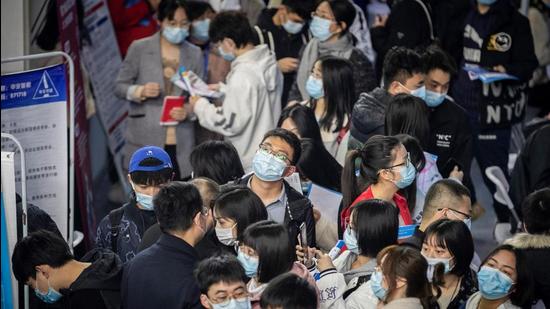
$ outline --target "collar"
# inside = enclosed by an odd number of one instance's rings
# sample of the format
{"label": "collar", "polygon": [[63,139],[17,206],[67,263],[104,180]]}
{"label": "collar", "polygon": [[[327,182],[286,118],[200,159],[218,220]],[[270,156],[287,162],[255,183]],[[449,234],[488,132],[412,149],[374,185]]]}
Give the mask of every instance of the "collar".
{"label": "collar", "polygon": [[189,244],[185,241],[175,236],[171,235],[167,233],[162,233],[157,243],[162,247],[165,247],[186,255],[190,255],[191,258],[198,260],[198,256],[196,251],[194,247]]}
{"label": "collar", "polygon": [[[286,190],[286,186],[284,181],[283,179],[282,185],[282,189],[278,198],[265,205],[266,207],[271,205],[277,202],[281,202],[284,205],[286,203],[287,199]],[[247,187],[252,190],[251,186],[251,182],[253,178],[254,174],[252,172],[252,175],[248,178],[247,183]]]}

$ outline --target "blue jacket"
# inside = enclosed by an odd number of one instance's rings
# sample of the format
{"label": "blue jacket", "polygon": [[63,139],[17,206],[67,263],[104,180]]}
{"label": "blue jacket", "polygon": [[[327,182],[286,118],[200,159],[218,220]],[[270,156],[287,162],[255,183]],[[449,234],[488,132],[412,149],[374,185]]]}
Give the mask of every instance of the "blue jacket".
{"label": "blue jacket", "polygon": [[163,233],[157,242],[147,249],[141,252],[125,266],[121,285],[123,308],[137,309],[142,308],[181,309],[194,308],[203,308],[200,304],[200,291],[193,276],[193,271],[198,260],[197,254],[194,248],[183,240],[174,236]]}

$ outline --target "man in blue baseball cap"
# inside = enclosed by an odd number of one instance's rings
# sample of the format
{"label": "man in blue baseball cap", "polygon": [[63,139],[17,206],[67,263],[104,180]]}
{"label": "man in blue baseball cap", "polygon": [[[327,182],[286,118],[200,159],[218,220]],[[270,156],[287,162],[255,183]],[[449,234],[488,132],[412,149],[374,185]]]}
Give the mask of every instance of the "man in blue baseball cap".
{"label": "man in blue baseball cap", "polygon": [[110,249],[118,255],[125,264],[136,255],[144,232],[157,221],[154,211],[153,202],[153,196],[159,191],[160,186],[172,180],[174,174],[172,162],[167,152],[161,148],[154,146],[146,146],[137,150],[132,156],[129,165],[128,179],[133,190],[130,200],[121,207],[113,210],[105,217],[101,221],[97,229],[96,246]]}

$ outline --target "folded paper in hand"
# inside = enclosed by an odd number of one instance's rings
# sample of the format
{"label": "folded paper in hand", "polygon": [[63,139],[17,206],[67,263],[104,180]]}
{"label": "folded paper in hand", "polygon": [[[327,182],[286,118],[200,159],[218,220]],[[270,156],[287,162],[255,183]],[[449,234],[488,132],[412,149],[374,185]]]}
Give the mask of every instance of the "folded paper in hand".
{"label": "folded paper in hand", "polygon": [[512,75],[505,73],[489,71],[483,68],[476,65],[465,65],[463,68],[468,74],[470,80],[475,80],[479,79],[482,83],[487,84],[503,80],[518,80],[518,78]]}
{"label": "folded paper in hand", "polygon": [[172,76],[171,81],[178,87],[184,90],[189,92],[193,96],[195,95],[213,98],[220,98],[223,94],[220,92],[209,89],[207,84],[197,75],[193,71],[187,70],[183,67],[180,67],[178,73]]}
{"label": "folded paper in hand", "polygon": [[328,221],[333,223],[337,223],[338,217],[338,212],[340,204],[342,200],[342,194],[338,192],[328,189],[312,183],[310,188],[308,197],[315,208],[319,210],[324,217],[328,219]]}

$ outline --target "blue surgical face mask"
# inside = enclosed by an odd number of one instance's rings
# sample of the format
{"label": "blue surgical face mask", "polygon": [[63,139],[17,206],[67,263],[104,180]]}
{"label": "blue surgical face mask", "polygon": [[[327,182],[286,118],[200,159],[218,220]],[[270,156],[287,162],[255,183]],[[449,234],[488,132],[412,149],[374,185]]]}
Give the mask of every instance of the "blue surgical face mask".
{"label": "blue surgical face mask", "polygon": [[442,104],[445,98],[446,94],[447,93],[440,93],[428,90],[426,90],[425,98],[425,102],[428,107],[430,107],[434,108]]}
{"label": "blue surgical face mask", "polygon": [[298,23],[290,20],[286,20],[288,21],[282,24],[282,25],[285,30],[286,31],[291,34],[295,34],[299,33],[303,29],[304,25],[303,23]]}
{"label": "blue surgical face mask", "polygon": [[238,299],[238,300],[233,298],[228,302],[221,304],[215,304],[211,303],[212,307],[212,309],[250,309],[251,307],[251,302],[249,298]]}
{"label": "blue surgical face mask", "polygon": [[225,52],[221,46],[222,45],[218,46],[218,51],[222,57],[224,59],[230,62],[231,62],[236,59],[236,57],[233,53],[229,52]]}
{"label": "blue surgical face mask", "polygon": [[382,285],[382,281],[383,275],[382,277],[382,272],[377,270],[377,271],[373,272],[370,279],[371,283],[371,288],[373,292],[378,299],[382,300],[386,297],[387,291]]}
{"label": "blue surgical face mask", "polygon": [[131,183],[132,189],[133,189],[136,196],[136,202],[141,205],[143,209],[151,211],[155,210],[154,209],[153,200],[153,196],[137,192],[133,183]]}
{"label": "blue surgical face mask", "polygon": [[309,95],[314,99],[318,99],[324,96],[324,93],[323,84],[322,80],[316,78],[310,75],[307,80],[306,83],[306,90]]}
{"label": "blue surgical face mask", "polygon": [[237,259],[243,267],[245,271],[246,276],[250,278],[256,276],[258,269],[259,263],[259,259],[256,257],[251,257],[245,254],[239,249],[238,252]]}
{"label": "blue surgical face mask", "polygon": [[163,28],[162,33],[165,39],[174,44],[179,44],[181,43],[188,37],[189,33],[188,29],[186,28],[172,27],[167,26]]}
{"label": "blue surgical face mask", "polygon": [[416,175],[416,169],[412,163],[408,162],[405,166],[401,166],[400,173],[401,178],[397,181],[396,180],[395,184],[400,190],[407,187],[412,184],[412,183],[415,179]]}
{"label": "blue surgical face mask", "polygon": [[434,271],[437,264],[442,263],[444,266],[444,274],[447,274],[452,269],[450,265],[450,262],[451,258],[432,258],[428,257],[423,254],[422,254],[427,261],[428,263],[427,273],[427,277],[430,282],[432,282],[433,278]]}
{"label": "blue surgical face mask", "polygon": [[314,16],[311,22],[310,26],[310,30],[313,36],[322,42],[327,40],[328,39],[333,35],[330,31],[330,27],[333,21],[316,16]]}
{"label": "blue surgical face mask", "polygon": [[482,266],[480,270],[477,275],[478,281],[479,289],[481,293],[484,298],[490,300],[494,300],[502,298],[508,295],[510,291],[513,284],[512,279],[502,272],[498,270],[488,266]]}
{"label": "blue surgical face mask", "polygon": [[354,231],[348,226],[345,231],[343,237],[343,239],[346,245],[347,249],[353,253],[358,254],[359,254],[359,250],[355,231]]}
{"label": "blue surgical face mask", "polygon": [[478,0],[478,3],[483,5],[487,5],[489,6],[495,3],[498,0]]}
{"label": "blue surgical face mask", "polygon": [[470,231],[472,227],[472,225],[471,227],[472,223],[472,219],[470,218],[466,218],[468,219],[464,219],[463,221],[465,225],[469,228]]}
{"label": "blue surgical face mask", "polygon": [[252,166],[255,176],[259,178],[260,180],[270,182],[277,181],[282,179],[284,172],[287,167],[286,163],[272,155],[263,150],[258,150],[255,155],[253,159]]}
{"label": "blue surgical face mask", "polygon": [[200,20],[193,22],[192,26],[191,35],[192,37],[201,41],[208,41],[209,37],[208,30],[209,32],[210,19],[203,19],[205,20]]}
{"label": "blue surgical face mask", "polygon": [[43,302],[45,303],[52,304],[58,301],[62,296],[63,295],[56,291],[50,286],[49,278],[48,281],[48,292],[44,294],[36,287],[34,291],[36,296]]}

